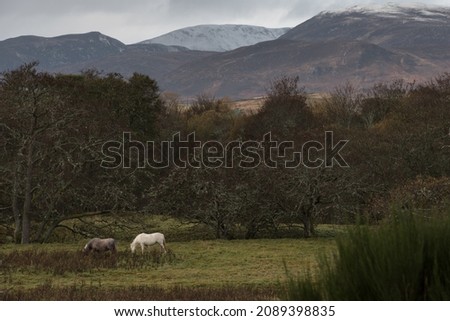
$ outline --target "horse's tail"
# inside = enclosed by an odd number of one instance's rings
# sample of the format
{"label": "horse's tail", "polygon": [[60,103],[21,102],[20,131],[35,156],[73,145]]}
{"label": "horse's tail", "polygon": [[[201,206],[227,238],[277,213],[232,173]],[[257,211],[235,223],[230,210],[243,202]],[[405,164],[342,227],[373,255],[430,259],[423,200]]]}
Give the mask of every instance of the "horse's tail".
{"label": "horse's tail", "polygon": [[110,250],[114,253],[116,253],[117,249],[117,244],[115,239],[113,239],[112,242],[112,250]]}

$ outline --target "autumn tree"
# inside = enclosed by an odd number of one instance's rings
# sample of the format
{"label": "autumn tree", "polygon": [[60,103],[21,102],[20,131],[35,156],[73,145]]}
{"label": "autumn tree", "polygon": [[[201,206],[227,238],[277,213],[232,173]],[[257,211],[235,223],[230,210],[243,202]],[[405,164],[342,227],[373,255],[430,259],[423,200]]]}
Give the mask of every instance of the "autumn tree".
{"label": "autumn tree", "polygon": [[279,139],[291,139],[297,133],[314,127],[315,123],[315,118],[310,108],[306,102],[306,94],[304,90],[299,84],[299,77],[282,77],[273,81],[267,90],[267,94],[262,106],[255,114],[248,118],[245,130],[245,137],[255,139],[260,139],[266,132],[271,132],[273,137]]}
{"label": "autumn tree", "polygon": [[204,95],[199,95],[196,99],[186,110],[187,128],[188,133],[195,132],[196,138],[204,142],[210,140],[221,141],[223,142],[229,139],[236,120],[238,117],[235,110],[231,110],[229,103],[226,99],[217,99]]}
{"label": "autumn tree", "polygon": [[349,82],[348,82],[343,85],[336,87],[333,91],[330,96],[325,99],[324,107],[328,118],[334,123],[348,129],[354,126],[358,126],[360,120],[359,116],[361,112],[363,98],[364,98],[363,94],[356,86]]}
{"label": "autumn tree", "polygon": [[[52,75],[38,71],[34,63],[3,74],[0,86],[0,104],[2,139],[1,144],[5,152],[1,155],[0,170],[5,182],[2,186],[2,195],[8,195],[10,206],[4,206],[5,213],[12,213],[15,228],[14,239],[25,244],[33,240],[46,241],[56,227],[71,228],[61,223],[67,220],[106,212],[135,208],[138,186],[148,173],[122,169],[108,170],[100,167],[103,143],[111,139],[121,139],[123,130],[148,134],[155,129],[156,116],[159,110],[158,93],[154,84],[145,77],[136,76],[129,82],[117,75],[101,76],[91,71],[77,76]],[[148,123],[138,123],[133,120],[142,116]]]}

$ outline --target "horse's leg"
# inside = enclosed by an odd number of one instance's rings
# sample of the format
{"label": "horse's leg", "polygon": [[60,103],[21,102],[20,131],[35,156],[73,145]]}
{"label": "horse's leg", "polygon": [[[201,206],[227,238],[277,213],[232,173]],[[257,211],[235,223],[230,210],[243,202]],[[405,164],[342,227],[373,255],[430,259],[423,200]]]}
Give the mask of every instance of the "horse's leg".
{"label": "horse's leg", "polygon": [[145,244],[143,243],[139,244],[141,245],[141,251],[143,255],[144,253]]}
{"label": "horse's leg", "polygon": [[161,251],[162,252],[167,253],[166,249],[165,248],[164,243],[160,243]]}

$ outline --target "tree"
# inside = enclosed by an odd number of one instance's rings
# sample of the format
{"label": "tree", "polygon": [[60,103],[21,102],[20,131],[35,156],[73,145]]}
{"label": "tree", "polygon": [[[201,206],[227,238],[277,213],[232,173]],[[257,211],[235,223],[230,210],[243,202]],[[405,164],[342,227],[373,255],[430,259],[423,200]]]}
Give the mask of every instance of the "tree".
{"label": "tree", "polygon": [[283,77],[272,82],[271,85],[267,91],[267,95],[261,108],[258,112],[248,119],[245,131],[245,136],[249,138],[260,139],[266,132],[271,132],[273,137],[280,139],[291,138],[300,131],[312,128],[315,124],[315,117],[306,102],[306,94],[303,88],[299,88],[299,77]]}
{"label": "tree", "polygon": [[160,97],[159,89],[156,81],[145,75],[135,73],[129,79],[124,93],[126,98],[126,105],[121,111],[129,116],[129,126],[134,132],[138,133],[145,138],[156,138],[159,133],[159,120],[164,107],[163,101]]}
{"label": "tree", "polygon": [[172,170],[170,174],[158,185],[151,189],[151,200],[148,210],[159,212],[183,219],[195,223],[202,223],[212,228],[217,238],[231,239],[235,237],[233,232],[236,216],[239,211],[239,205],[238,197],[229,186],[227,181],[220,170],[216,170],[204,168],[200,169],[191,169],[193,168],[181,169],[177,168]]}
{"label": "tree", "polygon": [[360,116],[366,128],[373,126],[386,118],[388,114],[401,107],[402,103],[407,96],[414,88],[415,84],[413,83],[407,83],[400,79],[401,80],[396,80],[389,83],[380,83],[376,84],[365,93],[361,102],[361,109]]}
{"label": "tree", "polygon": [[351,83],[347,82],[345,85],[336,87],[330,97],[325,99],[325,103],[324,107],[327,115],[331,120],[333,122],[343,127],[348,129],[353,126],[358,124],[362,106],[363,94]]}
{"label": "tree", "polygon": [[282,220],[285,222],[301,223],[303,226],[303,236],[307,238],[315,235],[315,225],[319,223],[332,222],[347,222],[355,218],[359,210],[358,204],[363,196],[365,190],[364,185],[359,179],[352,177],[352,172],[345,169],[331,168],[327,168],[321,167],[316,169],[312,169],[301,167],[293,169],[273,169],[269,170],[267,175],[271,175],[270,184],[273,186],[270,191],[270,202],[277,206],[282,215]]}
{"label": "tree", "polygon": [[[10,180],[12,187],[12,209],[16,225],[14,236],[16,240],[21,230],[21,243],[30,243],[30,226],[33,195],[38,187],[35,177],[35,173],[42,161],[48,157],[49,150],[41,148],[41,145],[48,145],[44,142],[55,134],[58,128],[63,128],[75,118],[75,113],[65,110],[60,97],[54,94],[54,80],[50,75],[36,72],[36,63],[22,65],[18,70],[3,74],[1,86],[2,126],[8,133],[10,139],[6,142],[14,156],[9,157],[12,164],[10,171]],[[19,189],[23,192],[23,205],[22,210],[19,209]],[[23,176],[23,184],[20,183],[20,176]]]}
{"label": "tree", "polygon": [[187,129],[189,133],[195,132],[196,138],[203,141],[213,140],[225,142],[229,137],[233,128],[236,117],[235,113],[226,101],[221,99],[218,100],[204,95],[201,95],[196,99],[186,111],[187,121]]}
{"label": "tree", "polygon": [[[4,73],[0,86],[0,103],[1,127],[3,134],[2,147],[6,151],[0,158],[0,172],[7,182],[1,186],[3,195],[9,195],[11,205],[5,208],[13,214],[15,229],[14,238],[17,242],[21,232],[21,243],[28,243],[33,240],[45,241],[57,227],[62,226],[65,220],[114,211],[132,209],[136,207],[139,195],[138,191],[144,181],[148,182],[149,173],[119,168],[115,170],[100,168],[103,143],[114,138],[121,139],[123,131],[144,130],[144,123],[137,124],[132,121],[133,117],[152,108],[151,100],[159,98],[148,94],[154,90],[153,86],[147,91],[142,83],[149,84],[145,77],[138,82],[143,86],[136,90],[136,80],[129,82],[116,75],[102,77],[92,72],[77,76],[52,75],[38,72],[35,64],[27,64],[14,71]],[[153,116],[148,118],[148,128],[155,129]],[[121,108],[127,108],[130,112],[124,115]],[[157,114],[157,107],[152,113]]]}

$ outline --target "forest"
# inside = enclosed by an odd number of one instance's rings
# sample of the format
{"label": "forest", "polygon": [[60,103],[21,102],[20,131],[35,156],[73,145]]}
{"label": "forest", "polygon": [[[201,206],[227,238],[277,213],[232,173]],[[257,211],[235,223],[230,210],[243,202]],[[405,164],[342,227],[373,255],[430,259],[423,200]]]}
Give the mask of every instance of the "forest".
{"label": "forest", "polygon": [[[102,234],[94,226],[84,229],[74,221],[114,214],[123,217],[161,215],[202,226],[210,231],[211,238],[240,239],[295,237],[314,237],[317,224],[379,224],[389,218],[392,207],[413,212],[425,217],[448,211],[450,198],[450,74],[442,74],[421,85],[398,80],[362,89],[348,82],[315,100],[311,100],[299,77],[280,77],[269,84],[261,108],[248,112],[233,107],[229,99],[212,97],[202,94],[187,103],[172,93],[161,93],[156,82],[147,76],[137,73],[127,79],[118,74],[103,74],[92,69],[77,75],[50,74],[38,71],[38,63],[32,63],[2,74],[0,81],[0,125],[1,135],[0,174],[2,178],[0,188],[0,241],[4,243],[58,242],[58,231],[84,237]],[[226,153],[226,164],[249,164],[253,166],[226,166],[222,163],[194,162],[196,156],[189,152],[206,141],[208,157],[217,156],[219,146],[248,146],[239,153]],[[298,151],[282,146],[306,146],[310,152],[299,166],[286,166],[280,159],[295,158]],[[138,166],[143,159],[162,160],[169,157],[194,166]],[[334,143],[345,141],[331,160],[320,161],[331,147],[323,145],[328,133],[332,133]],[[268,136],[277,144],[278,153],[268,166],[263,138]],[[172,155],[164,152],[164,142],[170,142],[176,136],[185,144]],[[117,160],[108,156],[107,142],[119,142],[115,152],[128,150]],[[135,142],[152,142],[151,155],[140,152]],[[267,161],[255,163],[258,157]],[[194,133],[196,141],[188,139]]]}

